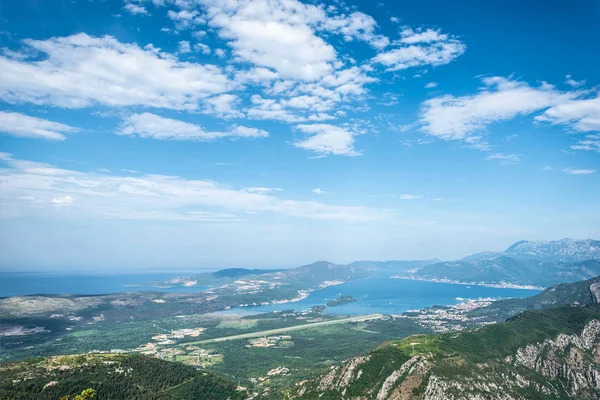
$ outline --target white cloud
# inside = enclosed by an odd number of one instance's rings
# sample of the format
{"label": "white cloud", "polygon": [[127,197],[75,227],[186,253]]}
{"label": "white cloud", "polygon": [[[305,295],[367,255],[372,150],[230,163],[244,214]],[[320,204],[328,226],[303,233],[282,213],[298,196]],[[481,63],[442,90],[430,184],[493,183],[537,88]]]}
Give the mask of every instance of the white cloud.
{"label": "white cloud", "polygon": [[421,43],[443,42],[449,40],[449,36],[446,34],[441,34],[440,30],[428,29],[424,31],[420,30],[415,31],[407,26],[406,28],[402,30],[400,34],[401,36],[400,43],[412,44]]}
{"label": "white cloud", "polygon": [[181,41],[179,42],[178,43],[178,52],[182,54],[189,53],[192,51],[191,48],[190,42],[188,41]]}
{"label": "white cloud", "polygon": [[134,15],[142,14],[143,15],[149,15],[148,11],[142,6],[130,3],[127,3],[123,8],[131,14]]}
{"label": "white cloud", "polygon": [[[311,201],[286,200],[266,193],[252,193],[242,189],[238,190],[212,181],[190,180],[175,176],[152,175],[123,176],[65,170],[44,164],[13,159],[10,154],[2,153],[0,159],[10,167],[2,169],[3,194],[0,198],[0,204],[5,218],[17,216],[52,214],[50,206],[69,203],[68,214],[61,214],[61,218],[72,217],[84,218],[95,217],[107,219],[144,219],[210,221],[238,221],[237,213],[256,212],[267,212],[292,217],[349,222],[369,221],[389,217],[388,212],[363,207],[337,206]],[[40,201],[23,201],[24,198],[33,198]]]}
{"label": "white cloud", "polygon": [[317,189],[313,189],[312,192],[319,195],[324,194],[324,190],[323,192],[320,188],[315,188]]}
{"label": "white cloud", "polygon": [[488,160],[499,160],[501,165],[508,165],[517,163],[521,161],[520,156],[517,154],[512,154],[497,153],[493,154],[489,154],[486,158]]}
{"label": "white cloud", "polygon": [[283,189],[279,188],[259,187],[248,187],[250,188],[245,188],[244,191],[251,193],[267,193],[275,191],[283,191]]}
{"label": "white cloud", "polygon": [[223,94],[207,99],[206,102],[206,106],[204,112],[209,114],[213,114],[220,118],[237,118],[244,117],[243,113],[236,109],[237,105],[241,102],[237,95],[229,94]]}
{"label": "white cloud", "polygon": [[168,18],[173,21],[177,30],[185,30],[190,29],[199,24],[205,23],[205,21],[197,10],[187,11],[189,10],[182,10],[177,12],[170,9],[167,14]]}
{"label": "white cloud", "polygon": [[397,47],[388,51],[377,54],[372,60],[373,63],[385,65],[388,71],[393,71],[406,69],[412,67],[429,65],[434,66],[446,64],[453,60],[464,53],[466,49],[466,45],[457,39],[446,34],[440,34],[439,31],[429,30],[422,32],[415,32],[411,29],[406,29],[401,32],[402,38],[393,44]]}
{"label": "white cloud", "polygon": [[564,173],[572,175],[585,175],[592,174],[596,172],[596,170],[587,169],[567,168],[566,168],[562,170]]}
{"label": "white cloud", "polygon": [[264,67],[272,68],[284,78],[291,78],[303,80],[314,80],[327,75],[333,71],[333,63],[336,58],[336,52],[332,46],[316,35],[310,24],[323,19],[323,11],[315,6],[303,4],[294,0],[283,1],[277,0],[270,2],[259,0],[252,2],[239,1],[225,2],[217,0],[203,0],[209,25],[217,28],[220,37],[226,40],[237,58]]}
{"label": "white cloud", "polygon": [[566,168],[562,170],[565,174],[574,175],[587,175],[592,174],[597,171],[594,169],[588,169],[570,168]]}
{"label": "white cloud", "polygon": [[322,155],[332,154],[335,155],[356,156],[361,154],[354,147],[355,136],[359,134],[343,127],[326,124],[302,124],[295,127],[306,134],[311,135],[309,138],[294,142],[294,146],[305,149],[314,151]]}
{"label": "white cloud", "polygon": [[579,81],[572,79],[571,75],[566,75],[566,78],[565,83],[574,88],[576,88],[584,85],[586,82],[585,80]]}
{"label": "white cloud", "polygon": [[351,41],[355,39],[363,40],[372,46],[378,49],[383,49],[389,45],[389,39],[382,35],[374,33],[377,27],[377,23],[372,17],[361,12],[354,12],[349,15],[345,15],[329,17],[324,17],[318,28],[322,29],[343,35],[345,41]]}
{"label": "white cloud", "polygon": [[390,21],[394,23],[398,23],[400,22],[399,18],[395,17],[390,17]]}
{"label": "white cloud", "polygon": [[241,126],[234,125],[224,132],[212,131],[207,131],[197,125],[174,119],[162,117],[155,114],[147,113],[133,114],[126,118],[117,133],[121,135],[136,135],[143,138],[150,138],[162,140],[210,141],[222,138],[254,138],[267,137],[268,133],[263,130]]}
{"label": "white cloud", "polygon": [[12,58],[0,56],[2,68],[2,84],[0,88],[0,98],[11,103],[25,102],[71,108],[80,108],[99,104],[118,107],[138,105],[183,110],[196,110],[203,99],[209,96],[229,91],[234,85],[218,67],[187,62],[179,62],[175,56],[162,52],[150,45],[142,49],[138,45],[122,43],[110,36],[94,37],[82,33],[66,37],[56,37],[46,40],[23,40],[29,49],[45,54],[46,58],[31,58],[28,52],[20,53],[25,59]]}
{"label": "white cloud", "polygon": [[526,83],[499,77],[489,77],[483,79],[484,86],[476,95],[457,97],[446,95],[434,98],[421,103],[421,114],[422,132],[447,140],[462,140],[473,139],[475,133],[484,130],[490,123],[511,119],[519,115],[524,115],[562,103],[578,96],[579,92],[560,92],[553,86],[545,83],[537,87],[531,87]]}
{"label": "white cloud", "polygon": [[52,203],[57,206],[69,206],[73,204],[74,200],[72,196],[66,195],[68,196],[60,197],[56,197],[52,199]]}
{"label": "white cloud", "polygon": [[407,194],[403,194],[400,196],[400,200],[409,200],[420,199],[424,197],[423,195]]}
{"label": "white cloud", "polygon": [[205,44],[201,43],[197,43],[195,44],[194,45],[194,50],[201,53],[205,55],[207,55],[211,53],[211,50],[209,46]]}
{"label": "white cloud", "polygon": [[430,88],[435,88],[439,85],[435,82],[431,82],[427,83],[424,87],[429,89]]}
{"label": "white cloud", "polygon": [[576,145],[569,146],[572,150],[580,150],[593,151],[600,152],[600,135],[597,134],[593,135],[588,135],[583,139],[578,141]]}
{"label": "white cloud", "polygon": [[17,137],[32,138],[39,138],[51,140],[57,140],[61,141],[67,139],[64,135],[80,131],[80,129],[56,122],[29,116],[20,113],[12,112],[4,112],[0,111],[0,131]]}
{"label": "white cloud", "polygon": [[535,118],[536,121],[547,122],[554,124],[568,125],[573,130],[579,132],[588,132],[595,131],[600,132],[600,96],[596,95],[596,98],[578,99],[570,99],[547,109],[544,113]]}

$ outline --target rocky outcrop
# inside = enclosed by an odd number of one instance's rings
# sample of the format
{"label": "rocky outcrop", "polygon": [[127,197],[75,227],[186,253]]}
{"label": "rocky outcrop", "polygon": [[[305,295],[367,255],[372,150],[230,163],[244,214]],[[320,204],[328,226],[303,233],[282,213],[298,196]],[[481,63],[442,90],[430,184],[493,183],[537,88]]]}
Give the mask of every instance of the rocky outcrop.
{"label": "rocky outcrop", "polygon": [[359,368],[361,365],[369,361],[370,357],[368,356],[361,356],[343,362],[340,366],[332,367],[331,371],[320,380],[318,387],[318,391],[335,390],[342,390],[352,382],[360,378],[362,372]]}
{"label": "rocky outcrop", "polygon": [[[376,359],[368,356],[351,359],[332,369],[328,374],[318,381],[317,387],[312,391],[305,386],[297,394],[306,398],[317,398],[328,390],[329,398],[383,400],[481,400],[485,399],[516,400],[532,398],[545,398],[600,399],[600,320],[592,319],[587,322],[578,334],[560,334],[537,343],[525,345],[501,359],[492,358],[484,362],[475,363],[455,352],[443,352],[419,354],[408,357],[392,371],[388,370],[365,388],[365,382],[359,381],[362,371],[374,367],[369,363]],[[396,345],[391,344],[390,351],[399,349]],[[338,393],[339,397],[331,396],[331,391]]]}

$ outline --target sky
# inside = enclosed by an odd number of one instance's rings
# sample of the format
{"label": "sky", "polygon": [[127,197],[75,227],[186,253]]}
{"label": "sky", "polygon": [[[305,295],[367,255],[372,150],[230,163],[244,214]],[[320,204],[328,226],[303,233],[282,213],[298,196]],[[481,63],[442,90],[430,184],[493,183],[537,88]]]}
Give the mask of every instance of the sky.
{"label": "sky", "polygon": [[600,238],[600,3],[593,1],[407,1],[189,0],[24,0],[2,3],[0,47],[0,270],[96,270],[113,271],[214,269],[232,267],[290,267],[321,260],[343,263],[358,260],[456,259],[478,251],[502,250],[520,239]]}

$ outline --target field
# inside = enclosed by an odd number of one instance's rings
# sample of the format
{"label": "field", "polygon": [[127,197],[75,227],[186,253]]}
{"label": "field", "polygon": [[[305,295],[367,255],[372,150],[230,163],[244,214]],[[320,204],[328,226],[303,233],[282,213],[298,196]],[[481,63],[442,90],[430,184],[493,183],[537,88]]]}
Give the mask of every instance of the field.
{"label": "field", "polygon": [[[347,317],[324,315],[318,311],[298,313],[286,311],[248,316],[236,316],[213,314],[190,315],[125,322],[100,320],[78,324],[65,324],[59,320],[50,326],[44,320],[47,332],[21,336],[5,337],[0,341],[2,361],[12,361],[32,357],[93,352],[125,352],[140,353],[205,369],[234,379],[241,384],[257,388],[273,398],[278,398],[292,382],[312,377],[324,371],[332,365],[350,357],[367,352],[386,340],[403,338],[411,334],[429,332],[411,320],[406,318],[394,319],[379,314]],[[24,325],[31,321],[21,320]]]}

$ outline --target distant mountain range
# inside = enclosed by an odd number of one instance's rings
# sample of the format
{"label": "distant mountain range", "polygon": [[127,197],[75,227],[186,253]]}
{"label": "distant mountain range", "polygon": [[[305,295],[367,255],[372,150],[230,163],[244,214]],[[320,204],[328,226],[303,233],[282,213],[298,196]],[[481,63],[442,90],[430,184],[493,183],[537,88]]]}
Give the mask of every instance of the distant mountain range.
{"label": "distant mountain range", "polygon": [[502,252],[490,252],[478,253],[456,261],[441,261],[436,259],[404,261],[358,261],[347,264],[335,264],[324,260],[296,268],[275,270],[263,269],[228,269],[173,279],[168,284],[187,286],[205,285],[216,286],[231,284],[242,279],[247,281],[260,280],[275,283],[294,289],[303,290],[317,289],[329,285],[376,276],[395,276],[434,281],[445,281],[476,284],[500,284],[542,287],[547,287],[560,282],[573,282],[590,278],[600,275],[600,240],[588,240],[562,239],[554,241],[519,241]]}
{"label": "distant mountain range", "polygon": [[479,260],[494,259],[503,256],[520,259],[536,259],[546,261],[551,261],[574,262],[588,260],[600,260],[600,241],[591,239],[583,240],[569,239],[565,239],[550,241],[531,241],[523,240],[515,243],[503,252],[489,252],[477,253],[464,258],[463,260]]}
{"label": "distant mountain range", "polygon": [[445,262],[429,265],[418,270],[414,275],[423,279],[438,280],[444,279],[454,281],[473,283],[482,282],[495,284],[503,282],[524,285],[530,285],[546,287],[559,282],[573,282],[594,277],[600,275],[600,260],[590,260],[573,262],[547,261],[535,259],[520,259],[504,256],[491,259],[479,259]]}

